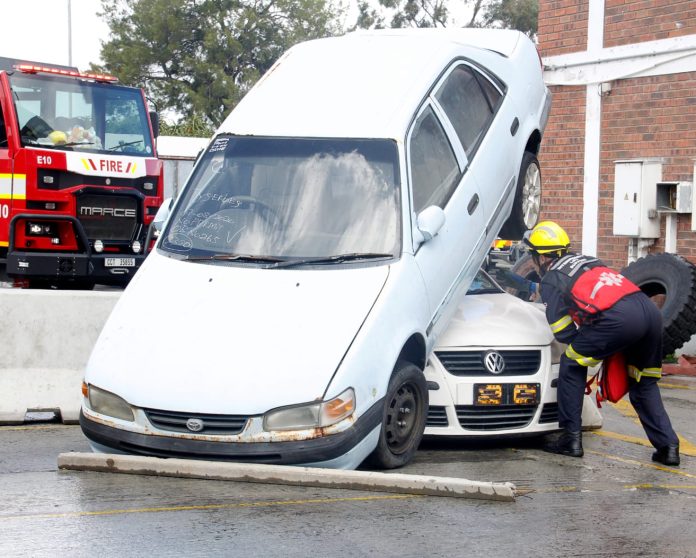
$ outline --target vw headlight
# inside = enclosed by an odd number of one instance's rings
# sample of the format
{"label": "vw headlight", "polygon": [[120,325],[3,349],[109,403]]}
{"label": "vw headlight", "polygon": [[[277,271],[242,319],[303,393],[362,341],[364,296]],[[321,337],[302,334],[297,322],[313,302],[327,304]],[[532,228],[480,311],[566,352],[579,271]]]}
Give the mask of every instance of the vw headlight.
{"label": "vw headlight", "polygon": [[565,352],[567,345],[559,342],[554,339],[550,345],[551,351],[551,363],[556,364],[560,363],[560,358]]}
{"label": "vw headlight", "polygon": [[352,415],[355,409],[355,396],[353,388],[348,388],[338,396],[328,401],[319,402],[272,410],[266,413],[263,420],[263,426],[265,431],[307,430],[308,429],[326,427],[337,423]]}
{"label": "vw headlight", "polygon": [[98,388],[93,385],[88,385],[88,396],[90,408],[97,413],[128,421],[134,421],[134,415],[131,406],[122,398],[112,393]]}

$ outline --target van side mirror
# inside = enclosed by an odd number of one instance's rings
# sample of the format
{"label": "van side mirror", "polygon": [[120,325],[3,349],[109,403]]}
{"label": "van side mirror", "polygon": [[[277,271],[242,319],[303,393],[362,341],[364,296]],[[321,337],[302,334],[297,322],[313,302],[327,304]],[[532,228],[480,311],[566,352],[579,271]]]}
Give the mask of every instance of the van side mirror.
{"label": "van side mirror", "polygon": [[169,216],[171,208],[173,204],[173,198],[166,198],[158,210],[147,232],[145,248],[145,253],[148,254],[154,246],[155,241],[159,238],[164,228],[164,224]]}
{"label": "van side mirror", "polygon": [[419,243],[427,242],[437,235],[444,225],[445,221],[445,214],[443,209],[438,206],[433,205],[426,208],[417,215],[417,228],[421,237],[420,239],[416,238]]}
{"label": "van side mirror", "polygon": [[173,204],[173,198],[166,198],[158,209],[153,221],[153,225],[159,230],[161,231],[165,222],[169,216],[170,211]]}
{"label": "van side mirror", "polygon": [[153,134],[153,135],[156,139],[159,135],[160,130],[159,129],[159,116],[157,112],[155,111],[150,111],[149,116],[152,128]]}

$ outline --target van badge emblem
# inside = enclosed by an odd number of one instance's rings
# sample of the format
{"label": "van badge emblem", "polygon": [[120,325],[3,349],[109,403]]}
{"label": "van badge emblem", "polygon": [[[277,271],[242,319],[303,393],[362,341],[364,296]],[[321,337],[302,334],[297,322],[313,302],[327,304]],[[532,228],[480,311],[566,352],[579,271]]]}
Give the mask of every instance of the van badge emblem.
{"label": "van badge emblem", "polygon": [[194,418],[187,419],[186,425],[187,429],[193,432],[199,432],[203,430],[204,424],[202,420]]}

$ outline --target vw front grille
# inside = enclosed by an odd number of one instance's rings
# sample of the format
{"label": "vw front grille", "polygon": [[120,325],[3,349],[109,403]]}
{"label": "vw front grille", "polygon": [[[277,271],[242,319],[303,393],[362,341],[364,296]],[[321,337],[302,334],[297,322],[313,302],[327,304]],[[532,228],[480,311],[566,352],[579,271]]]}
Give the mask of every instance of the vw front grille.
{"label": "vw front grille", "polygon": [[539,421],[541,423],[557,423],[559,419],[558,418],[558,403],[547,403],[543,405],[541,415]]}
{"label": "vw front grille", "polygon": [[470,430],[498,430],[520,428],[527,426],[533,418],[537,409],[536,405],[529,406],[511,405],[489,406],[482,406],[464,405],[455,407],[458,419],[462,428]]}
{"label": "vw front grille", "polygon": [[434,406],[430,405],[428,411],[426,423],[426,427],[447,427],[449,424],[448,420],[445,406]]}
{"label": "vw front grille", "polygon": [[499,376],[532,375],[539,370],[541,362],[541,350],[504,350],[496,351],[504,358],[505,366],[503,372],[493,375],[486,367],[484,363],[484,357],[488,350],[481,351],[435,351],[435,354],[448,373],[457,376],[477,376],[484,375]]}

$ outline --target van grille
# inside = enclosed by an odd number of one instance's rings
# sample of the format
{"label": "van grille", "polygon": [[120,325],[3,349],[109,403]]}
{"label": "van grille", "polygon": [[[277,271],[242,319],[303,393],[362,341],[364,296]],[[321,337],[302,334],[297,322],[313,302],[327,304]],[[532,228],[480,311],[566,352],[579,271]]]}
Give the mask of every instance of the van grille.
{"label": "van grille", "polygon": [[[457,376],[465,376],[494,375],[484,366],[484,357],[488,350],[483,351],[436,351],[435,354],[449,374]],[[505,366],[503,372],[494,376],[533,375],[540,369],[541,357],[541,350],[501,350],[497,352],[504,358]]]}
{"label": "van grille", "polygon": [[[212,435],[232,435],[239,434],[245,427],[249,417],[240,415],[224,415],[176,412],[148,409],[144,409],[145,414],[152,425],[159,429],[169,431],[182,433]],[[203,422],[203,429],[195,432],[190,430],[186,425],[189,419],[197,419]]]}

